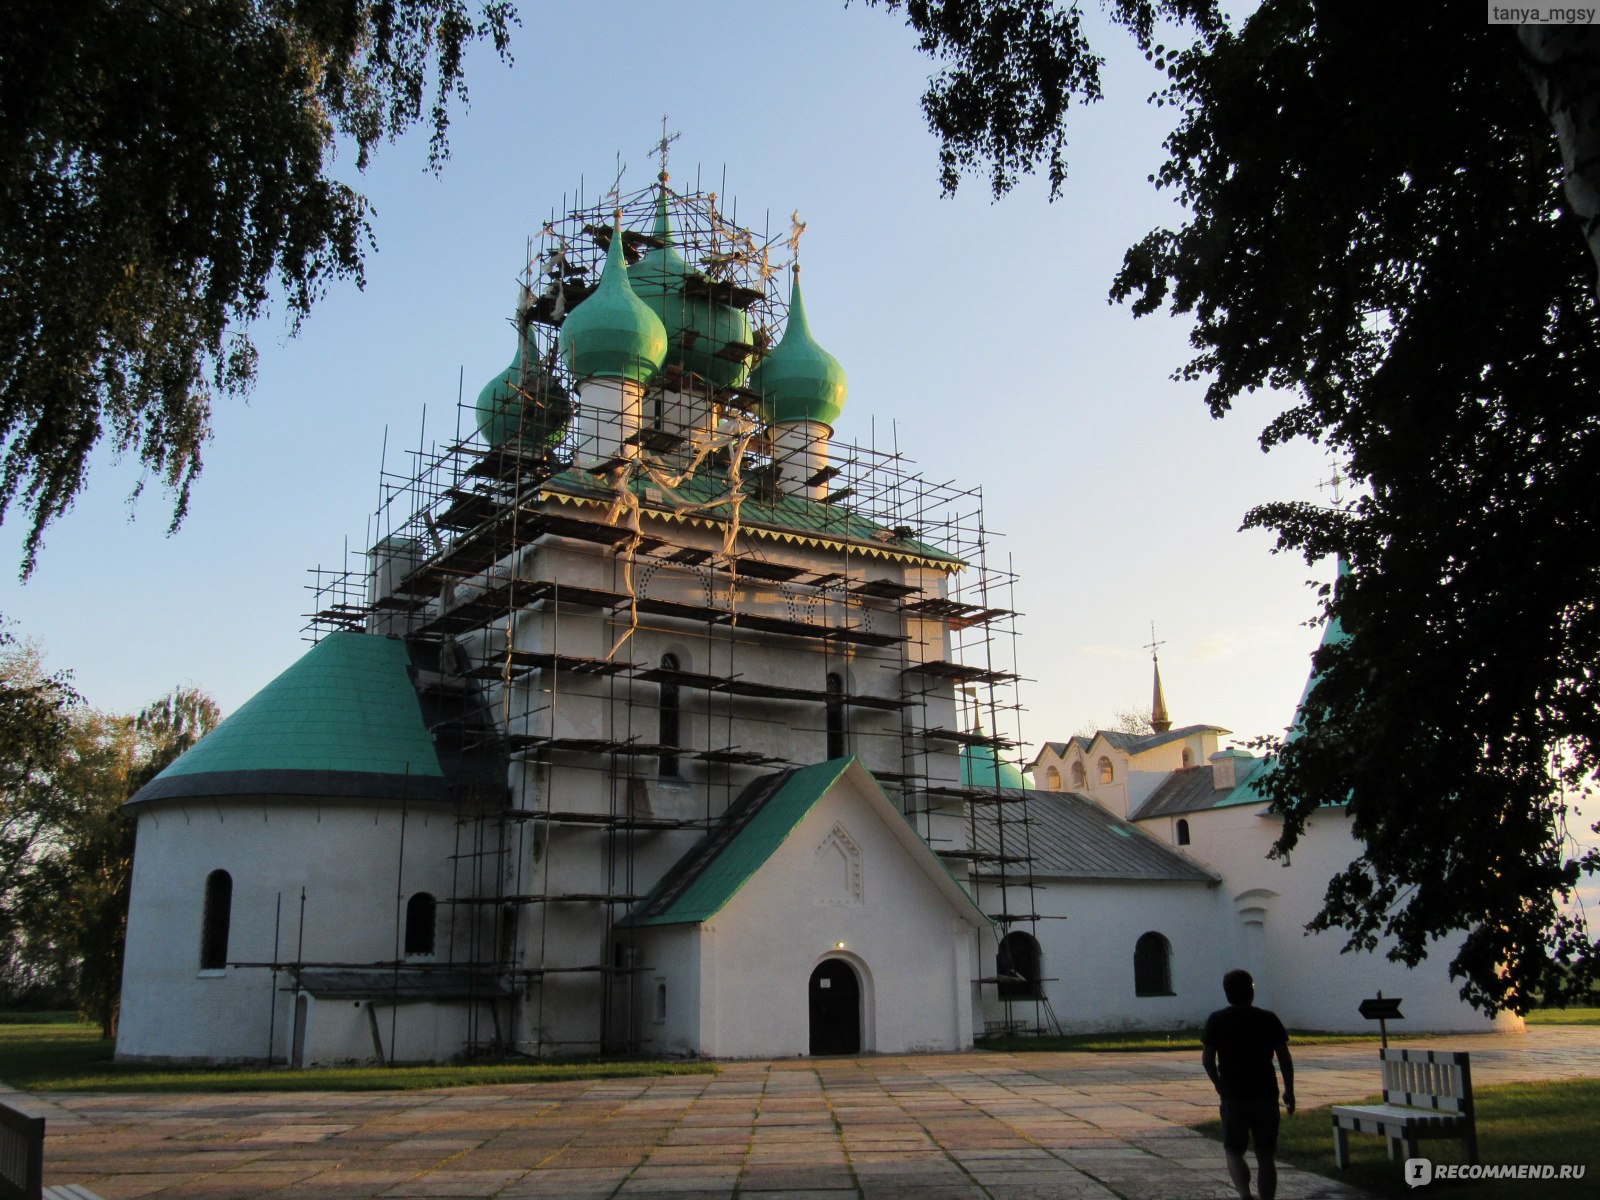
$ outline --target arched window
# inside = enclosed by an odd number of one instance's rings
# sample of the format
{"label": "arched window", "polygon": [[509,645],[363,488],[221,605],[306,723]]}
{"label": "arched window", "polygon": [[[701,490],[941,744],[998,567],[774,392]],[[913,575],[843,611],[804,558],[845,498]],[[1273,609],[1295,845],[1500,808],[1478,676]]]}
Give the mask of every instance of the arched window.
{"label": "arched window", "polygon": [[1075,761],[1071,764],[1070,771],[1071,779],[1074,789],[1083,789],[1086,785],[1086,771],[1082,761]]}
{"label": "arched window", "polygon": [[1136,943],[1134,959],[1135,991],[1137,996],[1169,996],[1174,994],[1171,985],[1170,957],[1171,953],[1170,943],[1162,934],[1152,931],[1142,935]]}
{"label": "arched window", "polygon": [[1179,818],[1176,823],[1176,843],[1181,846],[1190,844],[1191,837],[1189,824],[1187,820],[1183,818]]}
{"label": "arched window", "polygon": [[1187,769],[1193,767],[1193,750],[1189,747],[1182,748],[1182,768]]}
{"label": "arched window", "polygon": [[[659,745],[675,749],[681,746],[681,702],[679,685],[675,681],[663,680],[659,685]],[[664,752],[659,759],[659,777],[664,778],[678,778],[680,773],[678,755]],[[663,672],[677,672],[680,668],[678,658],[671,653],[662,656],[660,667]]]}
{"label": "arched window", "polygon": [[826,759],[842,758],[847,752],[843,678],[835,673],[829,673],[826,678]]}
{"label": "arched window", "polygon": [[226,870],[215,870],[207,876],[205,887],[200,958],[200,969],[205,970],[220,970],[226,967],[231,920],[232,879]]}
{"label": "arched window", "polygon": [[1046,770],[1046,786],[1047,790],[1061,790],[1061,776],[1058,768],[1051,766]]}
{"label": "arched window", "polygon": [[436,926],[436,900],[430,893],[420,892],[413,895],[407,902],[404,932],[404,951],[407,956],[432,956],[435,952]]}
{"label": "arched window", "polygon": [[1099,783],[1104,784],[1113,782],[1114,775],[1112,761],[1106,756],[1101,756],[1098,761]]}
{"label": "arched window", "polygon": [[1002,999],[1032,999],[1041,997],[1041,953],[1037,940],[1025,932],[1015,931],[1006,935],[1000,942],[996,961],[999,994]]}

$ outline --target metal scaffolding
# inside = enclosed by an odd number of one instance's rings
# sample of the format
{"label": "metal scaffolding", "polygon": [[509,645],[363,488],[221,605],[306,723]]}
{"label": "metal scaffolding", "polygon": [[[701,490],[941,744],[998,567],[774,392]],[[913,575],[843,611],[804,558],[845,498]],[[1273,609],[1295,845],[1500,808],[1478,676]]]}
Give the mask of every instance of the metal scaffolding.
{"label": "metal scaffolding", "polygon": [[[760,427],[761,394],[670,365],[645,389],[638,430],[606,429],[607,414],[584,404],[557,347],[562,321],[593,290],[618,227],[630,260],[665,244],[650,230],[665,197],[675,246],[692,265],[683,293],[746,314],[750,336],[716,348],[726,358],[757,362],[776,342],[788,310],[776,291],[778,243],[724,219],[714,193],[674,194],[662,184],[550,218],[531,251],[514,324],[521,352],[508,380],[515,400],[500,416],[463,403],[453,439],[407,452],[401,469],[384,464],[365,554],[313,573],[308,639],[353,629],[405,638],[435,744],[458,780],[455,891],[444,903],[467,921],[466,966],[483,977],[486,996],[510,979],[526,1017],[488,1005],[494,1020],[470,1033],[474,1052],[537,1054],[649,1048],[627,979],[647,969],[614,940],[613,929],[693,840],[716,832],[741,791],[765,774],[824,758],[817,746],[856,754],[1002,930],[1031,930],[1036,922],[1027,801],[992,770],[964,779],[960,751],[983,748],[992,767],[1021,744],[1013,573],[993,561],[981,490],[922,479],[898,449],[830,442],[803,504],[781,493],[779,449]],[[546,1000],[584,986],[603,1012],[596,1037],[566,1035],[545,1015]],[[981,980],[1011,1029],[1044,1030],[1043,1001],[1006,997],[1002,975]],[[820,660],[816,687],[762,669],[772,645]],[[637,651],[652,636],[688,647],[695,666]],[[694,806],[664,806],[656,795],[663,777],[694,792]]]}

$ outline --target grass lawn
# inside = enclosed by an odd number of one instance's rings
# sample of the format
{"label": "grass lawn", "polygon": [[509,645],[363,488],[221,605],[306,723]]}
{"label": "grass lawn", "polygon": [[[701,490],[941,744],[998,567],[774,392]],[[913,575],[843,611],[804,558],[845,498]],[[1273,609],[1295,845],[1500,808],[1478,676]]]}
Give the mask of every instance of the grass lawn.
{"label": "grass lawn", "polygon": [[[1278,1159],[1386,1197],[1434,1196],[1476,1200],[1574,1200],[1594,1193],[1595,1180],[1600,1177],[1600,1139],[1595,1138],[1595,1114],[1600,1104],[1600,1079],[1504,1085],[1474,1089],[1481,1163],[1585,1164],[1583,1180],[1491,1180],[1434,1182],[1421,1192],[1412,1192],[1402,1179],[1402,1163],[1389,1161],[1384,1139],[1371,1135],[1350,1134],[1351,1166],[1342,1171],[1334,1166],[1331,1118],[1328,1107],[1302,1111],[1282,1121]],[[1456,1140],[1421,1142],[1420,1153],[1437,1164],[1465,1162],[1461,1146]],[[1213,1121],[1197,1127],[1205,1135],[1220,1140],[1220,1122]],[[1377,1103],[1381,1098],[1375,1094],[1350,1103]]]}
{"label": "grass lawn", "polygon": [[[1142,1052],[1191,1050],[1198,1053],[1201,1047],[1199,1026],[1167,1030],[1123,1031],[1062,1036],[1007,1036],[976,1039],[975,1048],[981,1051],[1069,1051],[1092,1052]],[[1379,1041],[1378,1034],[1324,1033],[1290,1030],[1291,1044],[1296,1046],[1329,1043]]]}
{"label": "grass lawn", "polygon": [[[1201,1049],[1199,1026],[1164,1030],[1123,1031],[1061,1036],[1019,1036],[979,1037],[975,1044],[977,1049],[992,1051],[1046,1051],[1129,1052]],[[1527,1025],[1534,1026],[1600,1024],[1600,1007],[1536,1009],[1526,1017]],[[1290,1030],[1291,1046],[1348,1042],[1379,1042],[1378,1033],[1331,1033]],[[1396,1030],[1396,1037],[1404,1039],[1404,1030]]]}
{"label": "grass lawn", "polygon": [[1600,1025],[1600,1007],[1572,1007],[1570,1008],[1553,1008],[1532,1010],[1524,1019],[1529,1026],[1562,1025]]}
{"label": "grass lawn", "polygon": [[715,1073],[710,1063],[637,1060],[603,1060],[536,1063],[426,1065],[422,1066],[323,1068],[299,1071],[251,1068],[177,1068],[115,1063],[112,1042],[99,1037],[95,1026],[53,1014],[47,1019],[18,1019],[18,1014],[0,1014],[0,1080],[23,1090],[42,1092],[88,1091],[145,1092],[344,1091],[405,1090],[607,1077]]}

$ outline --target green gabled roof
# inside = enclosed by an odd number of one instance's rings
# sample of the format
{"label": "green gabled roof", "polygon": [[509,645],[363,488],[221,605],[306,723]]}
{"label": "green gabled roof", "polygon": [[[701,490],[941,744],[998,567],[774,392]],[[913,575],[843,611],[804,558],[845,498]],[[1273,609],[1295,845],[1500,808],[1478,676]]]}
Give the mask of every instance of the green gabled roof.
{"label": "green gabled roof", "polygon": [[[895,536],[890,530],[839,505],[823,503],[802,495],[781,494],[763,497],[746,480],[737,515],[741,528],[781,539],[847,544],[869,555],[922,560],[959,570],[966,562],[916,538]],[[647,512],[690,521],[699,520],[724,525],[734,516],[726,468],[704,468],[670,489],[647,477],[634,477],[630,486]],[[586,471],[568,469],[553,476],[542,485],[545,492],[558,498],[570,497],[608,506],[614,497],[608,486]]]}
{"label": "green gabled roof", "polygon": [[717,914],[772,855],[812,808],[855,761],[847,756],[765,778],[749,789],[729,814],[726,824],[712,831],[669,872],[621,925],[628,927],[704,922]]}
{"label": "green gabled roof", "polygon": [[817,803],[848,775],[853,775],[852,787],[966,922],[980,928],[993,924],[953,875],[948,864],[938,858],[886,796],[869,771],[853,755],[769,776],[750,784],[719,824],[673,866],[638,906],[618,925],[628,927],[702,923],[715,917],[778,850]]}
{"label": "green gabled roof", "polygon": [[425,799],[445,796],[445,779],[413,685],[408,650],[401,640],[342,631],[323,639],[130,799],[130,803],[169,798],[241,795],[304,795]]}

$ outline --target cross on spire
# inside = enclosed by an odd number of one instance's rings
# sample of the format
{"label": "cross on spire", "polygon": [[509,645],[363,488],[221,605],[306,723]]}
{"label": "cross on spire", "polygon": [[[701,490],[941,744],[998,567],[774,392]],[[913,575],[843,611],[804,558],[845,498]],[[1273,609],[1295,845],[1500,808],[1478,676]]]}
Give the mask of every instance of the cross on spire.
{"label": "cross on spire", "polygon": [[792,256],[797,260],[800,240],[807,228],[807,223],[799,219],[798,209],[791,213],[791,227],[790,234],[787,240],[787,244]]}
{"label": "cross on spire", "polygon": [[1144,646],[1151,651],[1153,666],[1153,685],[1150,724],[1153,732],[1159,734],[1168,732],[1171,727],[1171,720],[1167,709],[1159,671],[1158,648],[1166,642],[1156,639],[1153,621],[1151,621],[1151,642]]}
{"label": "cross on spire", "polygon": [[660,165],[658,176],[659,181],[664,184],[668,181],[668,154],[671,143],[677,140],[681,136],[679,132],[668,132],[669,117],[664,114],[662,118],[662,137],[648,152],[650,157],[659,157]]}
{"label": "cross on spire", "polygon": [[1151,636],[1151,642],[1144,645],[1143,648],[1150,650],[1152,655],[1153,662],[1158,661],[1157,651],[1160,646],[1165,644],[1165,640],[1157,640],[1155,634],[1154,624],[1152,620],[1150,624]]}
{"label": "cross on spire", "polygon": [[1316,484],[1318,490],[1329,490],[1333,505],[1338,505],[1341,501],[1341,486],[1349,480],[1341,474],[1337,463],[1333,463],[1331,474],[1328,479],[1320,481]]}

